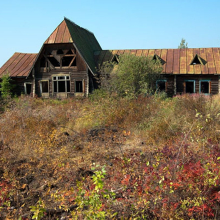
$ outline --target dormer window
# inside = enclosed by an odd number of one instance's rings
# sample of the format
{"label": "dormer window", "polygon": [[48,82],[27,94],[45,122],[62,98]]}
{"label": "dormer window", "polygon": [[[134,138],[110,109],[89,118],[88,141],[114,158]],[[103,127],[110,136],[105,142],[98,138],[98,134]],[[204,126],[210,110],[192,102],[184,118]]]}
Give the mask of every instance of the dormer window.
{"label": "dormer window", "polygon": [[196,54],[192,61],[191,61],[190,65],[204,65],[208,62],[206,61],[197,54]]}
{"label": "dormer window", "polygon": [[156,54],[155,54],[152,59],[152,60],[157,61],[158,61],[162,64],[160,65],[164,65],[166,62],[160,57]]}
{"label": "dormer window", "polygon": [[118,64],[119,62],[119,55],[117,54],[115,54],[112,58],[111,62]]}

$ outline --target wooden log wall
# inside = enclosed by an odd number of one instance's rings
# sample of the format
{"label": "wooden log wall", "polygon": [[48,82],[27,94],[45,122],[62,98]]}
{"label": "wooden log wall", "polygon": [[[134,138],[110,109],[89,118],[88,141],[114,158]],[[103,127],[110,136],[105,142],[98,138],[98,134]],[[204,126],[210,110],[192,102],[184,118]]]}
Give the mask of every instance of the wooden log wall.
{"label": "wooden log wall", "polygon": [[210,80],[210,94],[214,95],[219,93],[219,88],[218,90],[219,84],[219,77],[216,75],[176,75],[176,76],[177,94],[181,94],[184,93],[184,82],[187,80],[195,80],[195,93],[199,93],[200,91],[200,84],[199,86],[200,80]]}

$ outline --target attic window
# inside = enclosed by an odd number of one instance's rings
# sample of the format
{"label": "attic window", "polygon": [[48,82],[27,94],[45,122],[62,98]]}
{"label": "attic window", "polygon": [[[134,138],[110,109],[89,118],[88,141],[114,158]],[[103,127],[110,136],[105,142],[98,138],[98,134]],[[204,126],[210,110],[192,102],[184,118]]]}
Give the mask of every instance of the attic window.
{"label": "attic window", "polygon": [[53,57],[48,57],[49,60],[51,64],[55,67],[59,67],[60,65],[60,63]]}
{"label": "attic window", "polygon": [[206,61],[202,58],[199,56],[198,55],[197,53],[190,64],[191,65],[199,65],[197,64],[202,65],[204,65],[208,62]]}
{"label": "attic window", "polygon": [[71,65],[72,66],[76,66],[76,62],[73,61],[75,61],[75,57],[73,56],[65,56],[64,58],[63,56],[62,62],[62,66],[67,67]]}
{"label": "attic window", "polygon": [[119,63],[119,56],[120,55],[116,54],[112,57],[112,60],[111,61],[117,64]]}
{"label": "attic window", "polygon": [[152,60],[157,61],[158,61],[162,64],[160,65],[164,65],[166,62],[160,57],[156,54],[155,54],[152,59]]}
{"label": "attic window", "polygon": [[57,55],[62,55],[63,53],[64,52],[60,49],[58,50],[57,51]]}
{"label": "attic window", "polygon": [[73,54],[72,50],[70,49],[66,54],[66,55],[70,55]]}

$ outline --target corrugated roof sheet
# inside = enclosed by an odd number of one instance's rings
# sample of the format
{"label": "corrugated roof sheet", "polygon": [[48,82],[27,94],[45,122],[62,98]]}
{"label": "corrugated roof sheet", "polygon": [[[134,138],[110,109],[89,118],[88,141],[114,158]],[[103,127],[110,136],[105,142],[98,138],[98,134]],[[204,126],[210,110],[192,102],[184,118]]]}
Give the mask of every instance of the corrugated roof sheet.
{"label": "corrugated roof sheet", "polygon": [[11,77],[27,77],[32,69],[35,60],[37,56],[37,54],[23,53],[17,53],[17,52],[13,54],[13,55],[0,69],[0,76],[6,73],[9,73]]}
{"label": "corrugated roof sheet", "polygon": [[[119,55],[126,53],[131,53],[137,56],[154,56],[155,54],[162,58],[166,62],[163,66],[163,73],[166,74],[220,74],[220,48],[187,48],[185,49],[155,49],[133,50],[110,50],[96,51],[94,55],[97,65],[101,65],[103,62],[111,60],[115,53]],[[205,65],[189,65],[192,61],[196,54],[207,62]]]}

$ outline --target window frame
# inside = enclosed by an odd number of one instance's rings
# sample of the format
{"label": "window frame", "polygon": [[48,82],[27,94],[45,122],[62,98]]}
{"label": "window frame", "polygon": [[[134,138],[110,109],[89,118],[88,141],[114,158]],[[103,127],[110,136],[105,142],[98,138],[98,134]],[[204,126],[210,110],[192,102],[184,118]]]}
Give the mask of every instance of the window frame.
{"label": "window frame", "polygon": [[[52,85],[53,93],[70,93],[71,91],[71,84],[70,75],[52,75]],[[58,82],[62,82],[60,81],[65,82],[65,92],[59,92],[59,87]],[[55,86],[54,88],[54,82],[56,82],[57,91],[55,92],[54,90]],[[67,91],[68,89],[67,82],[69,82],[69,92]],[[64,77],[64,79],[59,79],[59,77]]]}
{"label": "window frame", "polygon": [[[203,80],[199,80],[199,92],[200,94],[209,95],[211,94],[211,80],[209,79],[205,79]],[[204,82],[208,82],[209,83],[208,88],[209,86],[209,93],[205,93],[201,92],[201,83]]]}
{"label": "window frame", "polygon": [[[40,83],[40,93],[43,94],[48,94],[49,92],[49,80],[41,80]],[[47,82],[48,84],[48,92],[43,92],[42,82]]]}
{"label": "window frame", "polygon": [[[196,80],[184,80],[184,85],[185,83],[184,88],[184,93],[188,94],[192,94],[196,93]],[[186,92],[186,83],[188,82],[193,82],[193,93],[190,93]]]}
{"label": "window frame", "polygon": [[164,92],[167,92],[167,80],[166,79],[162,79],[160,80],[156,80],[156,90],[158,91],[163,92],[163,90],[161,91],[159,89],[158,82],[164,82],[165,84],[165,88]]}
{"label": "window frame", "polygon": [[[84,80],[75,80],[75,93],[84,93]],[[77,92],[76,89],[76,82],[82,82],[82,92]]]}
{"label": "window frame", "polygon": [[[24,91],[25,95],[30,95],[34,92],[32,90],[33,90],[32,86],[32,82],[24,82]],[[30,94],[27,94],[27,84],[30,85],[31,85],[31,91]]]}

